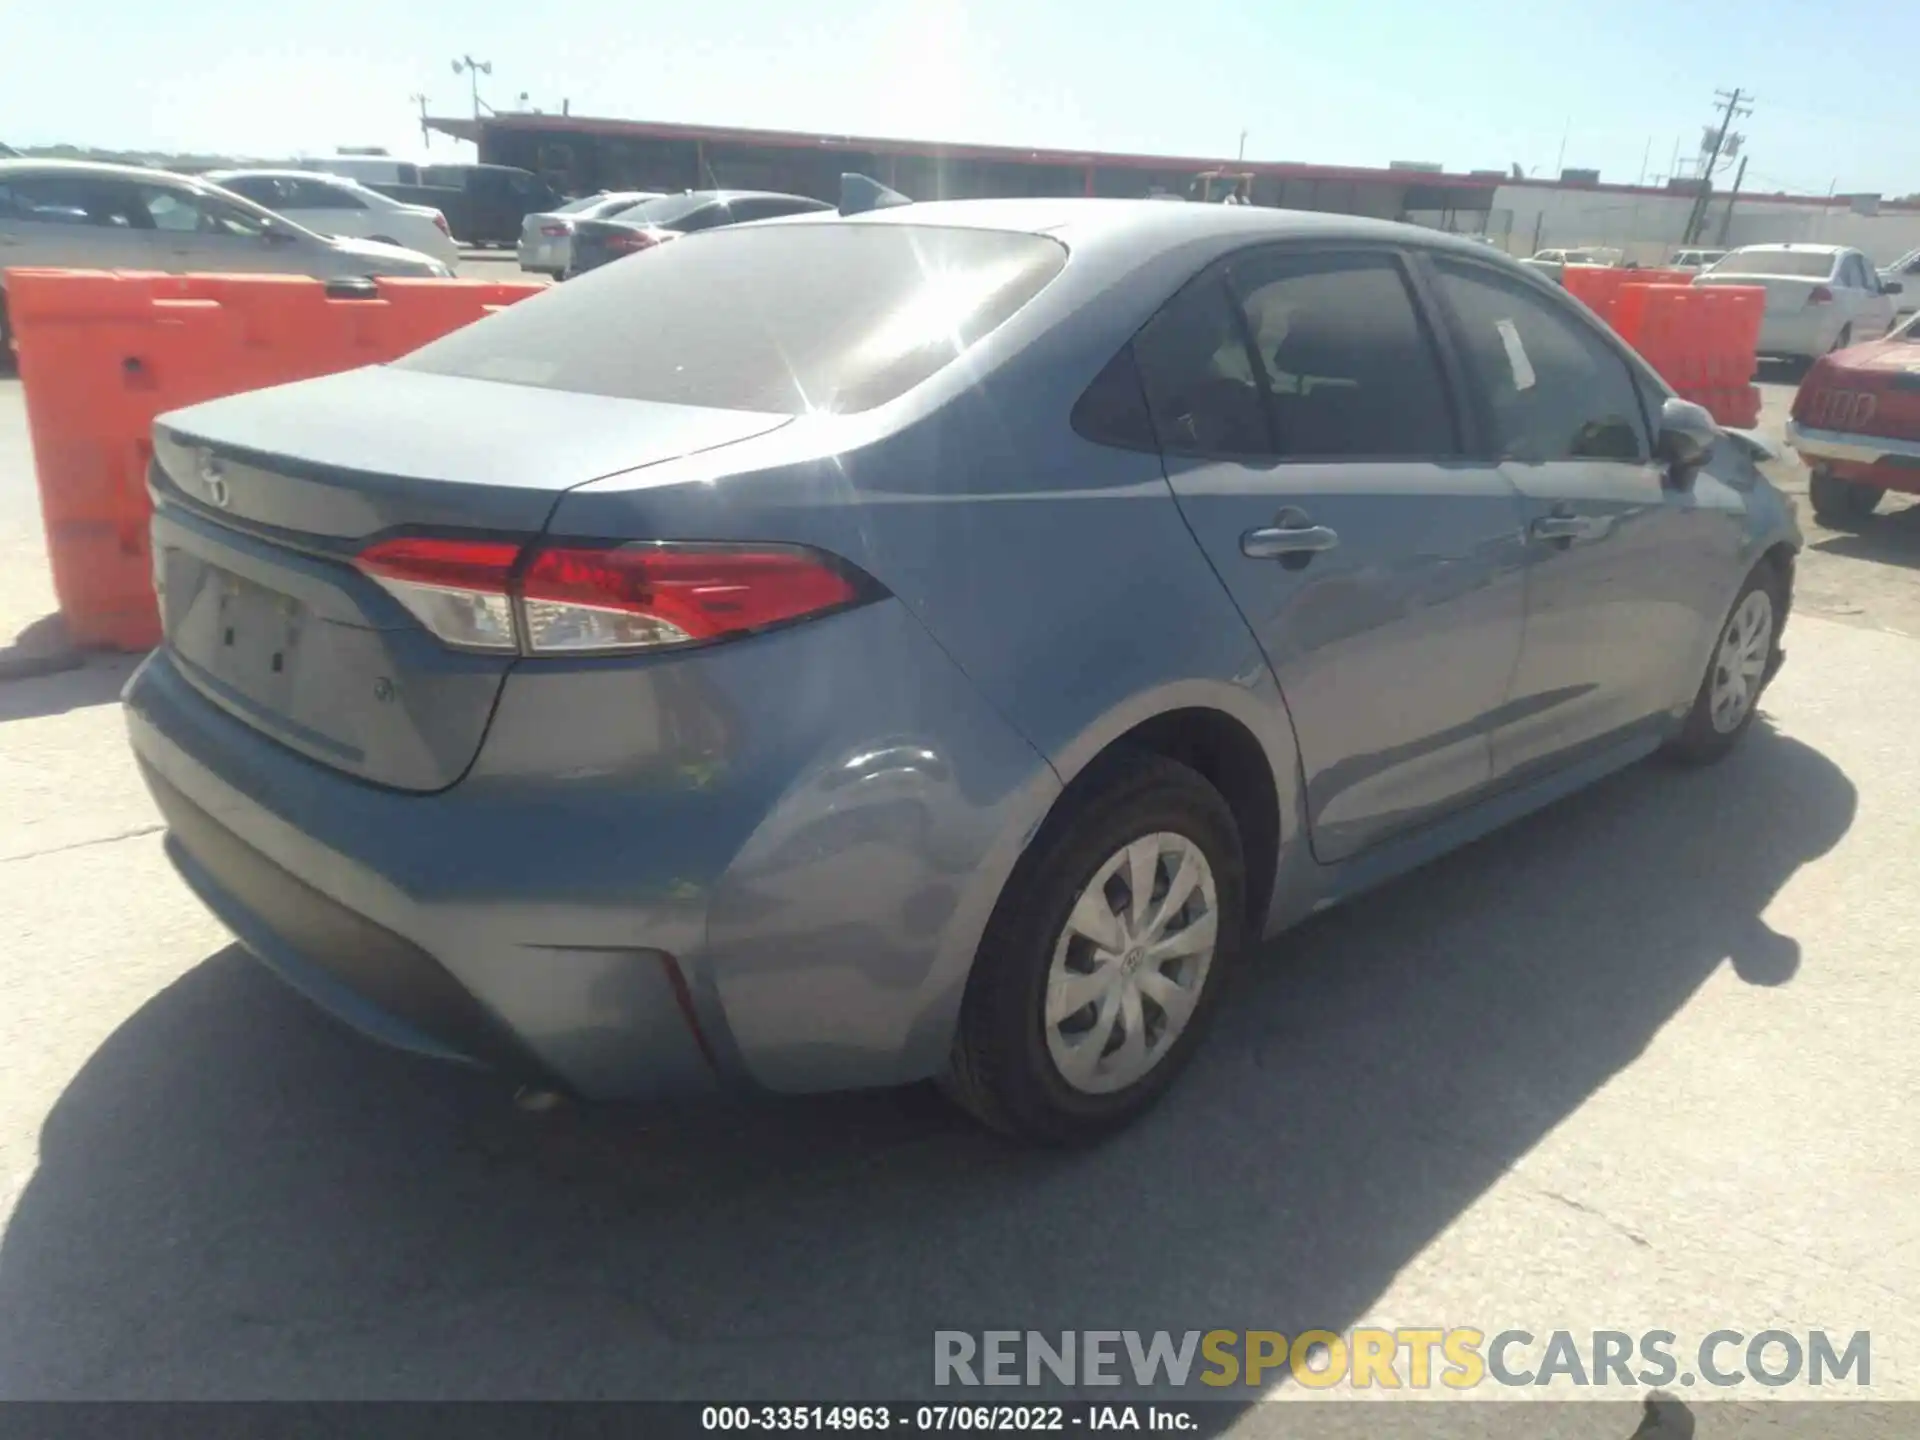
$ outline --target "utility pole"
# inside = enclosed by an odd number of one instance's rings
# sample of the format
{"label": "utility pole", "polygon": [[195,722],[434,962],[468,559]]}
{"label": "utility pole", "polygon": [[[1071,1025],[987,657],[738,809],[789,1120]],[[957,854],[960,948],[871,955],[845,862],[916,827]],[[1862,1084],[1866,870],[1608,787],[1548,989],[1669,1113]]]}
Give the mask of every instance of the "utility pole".
{"label": "utility pole", "polygon": [[469,55],[465,55],[452,61],[452,72],[457,76],[464,72],[469,75],[473,117],[477,122],[480,118],[482,103],[478,94],[477,79],[480,73],[492,74],[492,66],[490,61],[477,61]]}
{"label": "utility pole", "polygon": [[1721,249],[1727,246],[1731,220],[1737,198],[1741,190],[1748,157],[1743,154],[1740,161],[1718,232],[1717,244]]}
{"label": "utility pole", "polygon": [[1240,133],[1237,160],[1244,161],[1245,146],[1248,134],[1247,130],[1243,129]]}
{"label": "utility pole", "polygon": [[1649,167],[1653,140],[1650,135],[1643,153],[1643,163],[1638,183],[1641,186],[1645,186]]}
{"label": "utility pole", "polygon": [[1722,119],[1703,165],[1695,198],[1682,239],[1683,244],[1692,245],[1697,243],[1699,233],[1704,227],[1711,191],[1712,176],[1734,119],[1752,113],[1751,105],[1742,103],[1747,97],[1737,88],[1731,92],[1716,91],[1716,98],[1723,106]]}
{"label": "utility pole", "polygon": [[430,134],[427,122],[427,105],[430,97],[423,93],[414,93],[409,96],[409,100],[418,106],[420,117],[420,126],[423,148],[430,146]]}

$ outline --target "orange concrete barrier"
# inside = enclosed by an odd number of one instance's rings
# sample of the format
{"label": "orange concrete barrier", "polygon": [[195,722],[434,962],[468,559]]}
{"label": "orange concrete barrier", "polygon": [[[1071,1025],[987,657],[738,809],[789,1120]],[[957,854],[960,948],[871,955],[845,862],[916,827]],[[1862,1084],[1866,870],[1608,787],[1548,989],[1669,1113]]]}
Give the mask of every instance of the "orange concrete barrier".
{"label": "orange concrete barrier", "polygon": [[1704,405],[1719,423],[1745,429],[1758,423],[1760,395],[1751,383],[1756,365],[1756,350],[1766,298],[1763,286],[1700,286],[1643,281],[1642,277],[1654,272],[1625,272],[1630,278],[1616,288],[1606,317],[1620,337],[1640,353],[1682,397]]}
{"label": "orange concrete barrier", "polygon": [[1594,313],[1611,324],[1620,286],[1640,273],[1615,267],[1591,265],[1566,265],[1562,271],[1561,282],[1564,289],[1587,305]]}
{"label": "orange concrete barrier", "polygon": [[221,396],[391,360],[449,331],[545,288],[531,283],[396,279],[341,283],[278,275],[164,275],[147,273],[11,269],[6,284],[54,584],[69,637],[76,645],[140,651],[159,643],[159,619],[152,587],[147,482],[152,421],[160,413]]}

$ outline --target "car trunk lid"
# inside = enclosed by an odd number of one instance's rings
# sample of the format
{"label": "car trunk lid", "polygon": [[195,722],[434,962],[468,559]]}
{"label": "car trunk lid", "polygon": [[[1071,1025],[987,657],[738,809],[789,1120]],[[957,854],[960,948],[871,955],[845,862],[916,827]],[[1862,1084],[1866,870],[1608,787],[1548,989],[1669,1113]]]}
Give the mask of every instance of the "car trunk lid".
{"label": "car trunk lid", "polygon": [[352,561],[376,537],[420,532],[474,534],[523,543],[542,532],[560,494],[575,485],[746,439],[788,422],[784,416],[653,403],[378,367],[223,399],[163,416],[155,426],[154,564],[167,650],[188,679],[231,714],[310,757],[375,783],[425,792],[453,784],[475,756],[514,651],[462,651],[445,646]]}
{"label": "car trunk lid", "polygon": [[1715,272],[1696,276],[1692,283],[1697,286],[1733,285],[1763,288],[1766,293],[1765,310],[1770,316],[1796,313],[1805,309],[1818,289],[1827,289],[1830,281],[1825,277],[1750,275]]}
{"label": "car trunk lid", "polygon": [[1920,342],[1903,337],[1893,337],[1859,346],[1821,360],[1807,375],[1796,395],[1792,411],[1794,421],[1806,427],[1887,438],[1920,439]]}

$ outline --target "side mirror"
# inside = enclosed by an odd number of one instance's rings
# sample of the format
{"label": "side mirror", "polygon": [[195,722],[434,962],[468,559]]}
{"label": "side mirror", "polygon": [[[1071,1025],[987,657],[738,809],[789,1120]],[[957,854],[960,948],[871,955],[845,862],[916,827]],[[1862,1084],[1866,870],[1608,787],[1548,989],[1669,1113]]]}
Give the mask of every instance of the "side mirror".
{"label": "side mirror", "polygon": [[1686,488],[1710,455],[1721,434],[1720,428],[1703,406],[1671,396],[1663,402],[1655,451],[1656,458],[1667,466],[1669,481],[1677,488]]}
{"label": "side mirror", "polygon": [[1902,294],[1905,288],[1901,282],[1889,280],[1882,282],[1881,287],[1883,293],[1890,294]]}

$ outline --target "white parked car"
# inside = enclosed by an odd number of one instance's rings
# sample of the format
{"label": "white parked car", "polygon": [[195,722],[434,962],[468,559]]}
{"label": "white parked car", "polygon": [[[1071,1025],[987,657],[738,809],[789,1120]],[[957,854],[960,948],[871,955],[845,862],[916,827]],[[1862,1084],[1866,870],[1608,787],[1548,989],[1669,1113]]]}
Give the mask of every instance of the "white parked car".
{"label": "white parked car", "polygon": [[461,258],[444,214],[433,208],[399,202],[347,177],[294,170],[229,170],[210,172],[205,178],[317,233],[376,241],[416,251],[453,268]]}
{"label": "white parked car", "polygon": [[1695,280],[1694,285],[1760,285],[1768,292],[1757,352],[1761,355],[1810,361],[1853,344],[1882,337],[1892,325],[1902,284],[1883,281],[1861,251],[1836,245],[1786,243],[1736,248]]}
{"label": "white parked car", "polygon": [[604,192],[596,195],[570,200],[556,210],[531,214],[524,218],[517,249],[519,265],[523,270],[559,278],[564,276],[571,262],[574,223],[584,220],[608,218],[643,201],[660,198],[660,192]]}
{"label": "white parked car", "polygon": [[1702,271],[1721,261],[1729,252],[1722,249],[1704,249],[1690,248],[1677,250],[1669,263],[1670,269]]}
{"label": "white parked car", "polygon": [[1612,263],[1603,252],[1592,249],[1542,249],[1532,256],[1522,260],[1522,264],[1539,271],[1557,282],[1561,281],[1566,265],[1607,265]]}

